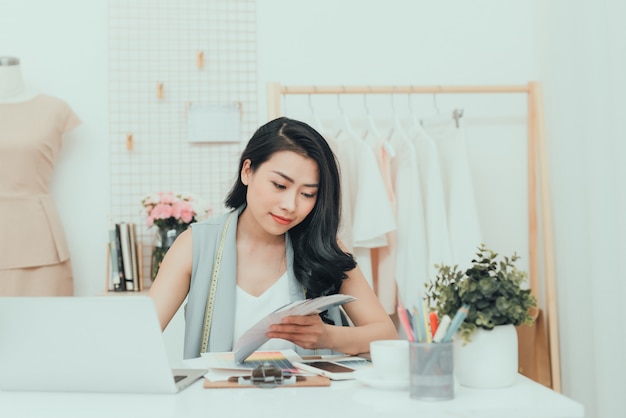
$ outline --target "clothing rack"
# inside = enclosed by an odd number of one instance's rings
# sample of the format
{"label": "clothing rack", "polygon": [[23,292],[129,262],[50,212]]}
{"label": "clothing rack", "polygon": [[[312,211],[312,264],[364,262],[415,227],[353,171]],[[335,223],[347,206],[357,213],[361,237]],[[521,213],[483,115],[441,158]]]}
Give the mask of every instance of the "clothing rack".
{"label": "clothing rack", "polygon": [[[550,354],[551,386],[556,391],[561,392],[558,320],[554,251],[553,226],[544,117],[542,88],[540,82],[532,81],[522,85],[494,85],[420,86],[414,85],[392,86],[285,86],[275,82],[267,83],[268,115],[270,120],[281,115],[281,97],[288,95],[325,95],[358,94],[362,95],[379,94],[389,95],[398,94],[525,94],[527,98],[528,202],[529,266],[530,287],[536,295],[539,289],[539,248],[542,252],[545,305],[544,309],[548,332],[548,345]],[[539,227],[539,219],[541,219],[541,231]]]}

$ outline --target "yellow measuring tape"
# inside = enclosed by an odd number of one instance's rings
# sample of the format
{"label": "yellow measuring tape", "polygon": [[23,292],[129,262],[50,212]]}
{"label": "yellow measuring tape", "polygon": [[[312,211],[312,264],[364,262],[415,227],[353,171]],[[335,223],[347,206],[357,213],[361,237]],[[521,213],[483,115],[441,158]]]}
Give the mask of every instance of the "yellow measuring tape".
{"label": "yellow measuring tape", "polygon": [[203,325],[203,330],[201,344],[201,353],[208,351],[208,342],[210,333],[213,311],[219,273],[226,234],[231,220],[236,212],[232,212],[227,219],[222,231],[219,245],[214,262],[214,266],[211,281],[210,289],[208,294]]}

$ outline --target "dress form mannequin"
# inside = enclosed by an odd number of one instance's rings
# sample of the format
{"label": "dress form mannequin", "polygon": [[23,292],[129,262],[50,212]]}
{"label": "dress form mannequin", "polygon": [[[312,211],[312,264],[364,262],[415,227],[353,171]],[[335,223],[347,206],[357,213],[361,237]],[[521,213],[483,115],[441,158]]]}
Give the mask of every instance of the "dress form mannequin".
{"label": "dress form mannequin", "polygon": [[16,103],[26,101],[31,99],[37,95],[36,91],[25,84],[23,80],[19,58],[4,56],[0,56],[0,103]]}
{"label": "dress form mannequin", "polygon": [[0,56],[0,296],[73,296],[73,277],[69,251],[60,217],[49,189],[57,156],[63,144],[65,134],[80,124],[80,121],[68,104],[58,98],[37,92],[24,84],[18,58]]}

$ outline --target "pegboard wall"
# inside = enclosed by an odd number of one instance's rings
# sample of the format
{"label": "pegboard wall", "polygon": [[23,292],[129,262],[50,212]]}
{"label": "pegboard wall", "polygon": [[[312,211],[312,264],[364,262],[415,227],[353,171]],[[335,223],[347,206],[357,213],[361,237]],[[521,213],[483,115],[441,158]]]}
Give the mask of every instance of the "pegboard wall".
{"label": "pegboard wall", "polygon": [[[111,191],[110,213],[112,222],[134,222],[137,226],[137,233],[143,248],[144,282],[148,281],[153,231],[146,227],[141,202],[143,197],[161,191],[194,194],[209,204],[215,213],[223,212],[223,201],[234,177],[241,149],[257,127],[256,0],[152,0],[109,0],[109,126]],[[240,142],[191,143],[187,139],[187,116],[189,107],[196,104],[237,104],[240,109]]]}

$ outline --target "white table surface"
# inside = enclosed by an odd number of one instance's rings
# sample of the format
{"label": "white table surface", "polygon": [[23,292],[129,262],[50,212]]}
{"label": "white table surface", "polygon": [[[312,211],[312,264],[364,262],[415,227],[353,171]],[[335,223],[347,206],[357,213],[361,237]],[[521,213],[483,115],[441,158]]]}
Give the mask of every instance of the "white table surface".
{"label": "white table surface", "polygon": [[584,417],[582,405],[520,375],[514,385],[505,389],[482,390],[456,386],[455,400],[434,402],[418,401],[410,399],[408,390],[388,390],[374,389],[356,380],[335,382],[329,387],[222,389],[203,389],[201,379],[178,394],[168,395],[148,395],[73,393],[0,392],[0,417],[104,417],[108,418],[139,417],[220,417],[267,417],[276,418],[281,416],[326,418],[337,417],[345,418],[352,417],[403,417],[454,418],[465,417],[488,418],[543,418],[552,417],[565,418]]}

